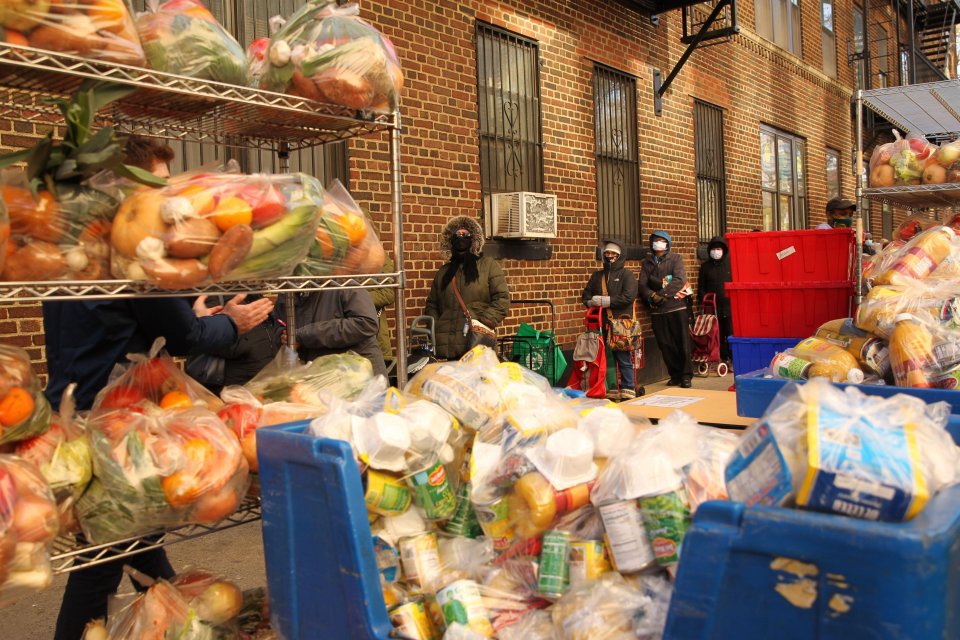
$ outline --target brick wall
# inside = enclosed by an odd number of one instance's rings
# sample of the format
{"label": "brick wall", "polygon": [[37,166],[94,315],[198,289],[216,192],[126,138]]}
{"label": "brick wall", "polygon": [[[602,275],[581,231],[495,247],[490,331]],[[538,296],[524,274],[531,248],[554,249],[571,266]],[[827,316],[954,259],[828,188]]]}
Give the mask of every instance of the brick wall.
{"label": "brick wall", "polygon": [[[593,144],[592,69],[595,61],[637,76],[642,215],[644,233],[660,227],[670,231],[691,275],[695,278],[697,225],[692,116],[695,98],[724,108],[727,230],[740,231],[760,226],[759,126],[770,125],[806,139],[809,226],[822,222],[826,199],[825,148],[840,149],[842,193],[852,195],[855,187],[850,165],[853,69],[845,64],[845,42],[852,30],[852,0],[837,1],[838,79],[822,74],[819,3],[803,2],[802,56],[792,56],[753,33],[753,3],[738,5],[741,33],[727,43],[695,51],[663,99],[663,116],[654,115],[652,70],[668,74],[684,51],[679,10],[662,15],[659,25],[614,1],[518,0],[503,2],[387,0],[362,3],[362,13],[394,41],[404,67],[402,162],[405,227],[403,237],[407,274],[407,314],[418,314],[440,261],[437,238],[446,220],[453,215],[481,216],[474,27],[479,19],[537,40],[540,45],[543,136],[544,190],[559,196],[559,238],[552,241],[553,257],[547,261],[502,261],[514,298],[548,298],[556,304],[560,342],[569,346],[583,327],[580,293],[589,273],[598,267],[592,256],[597,237]],[[391,243],[388,138],[374,136],[351,141],[351,179],[354,196],[367,208],[390,247]],[[0,338],[27,346],[38,360],[44,343],[36,304],[0,308]],[[0,145],[10,148],[29,142],[30,131],[0,121]],[[546,329],[544,309],[523,308],[512,311],[503,334],[511,333],[521,320],[532,320]]]}

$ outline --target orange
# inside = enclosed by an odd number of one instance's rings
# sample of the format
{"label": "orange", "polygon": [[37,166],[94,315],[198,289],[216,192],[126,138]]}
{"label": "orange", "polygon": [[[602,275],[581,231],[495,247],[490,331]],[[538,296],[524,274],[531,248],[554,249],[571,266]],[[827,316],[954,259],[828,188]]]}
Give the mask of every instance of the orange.
{"label": "orange", "polygon": [[232,196],[221,199],[211,216],[211,219],[222,232],[234,226],[241,224],[249,225],[252,221],[252,208],[246,201],[238,197]]}
{"label": "orange", "polygon": [[64,224],[60,217],[59,205],[51,194],[46,191],[40,191],[37,199],[26,189],[5,184],[2,188],[2,196],[7,208],[12,234],[17,235],[25,235],[38,240],[55,243],[60,241],[64,232]]}
{"label": "orange", "polygon": [[194,404],[188,394],[178,390],[167,392],[162,398],[160,404],[160,408],[167,410],[177,408],[191,407]]}
{"label": "orange", "polygon": [[192,503],[211,488],[204,478],[206,467],[214,463],[215,453],[213,445],[207,440],[199,438],[193,438],[184,442],[183,449],[184,460],[182,468],[161,481],[162,488],[169,504],[177,509]]}
{"label": "orange", "polygon": [[6,427],[12,427],[18,425],[32,415],[35,407],[35,403],[33,397],[22,387],[17,386],[10,389],[0,402],[0,424]]}
{"label": "orange", "polygon": [[327,229],[324,225],[318,225],[316,233],[316,240],[321,252],[322,256],[325,260],[332,260],[334,252],[333,242]]}
{"label": "orange", "polygon": [[89,5],[88,14],[98,29],[103,29],[115,33],[120,33],[125,27],[125,20],[127,16],[127,12],[123,0],[96,0]]}
{"label": "orange", "polygon": [[366,236],[367,232],[367,225],[363,216],[356,213],[346,212],[338,218],[337,222],[345,231],[352,246],[360,244]]}
{"label": "orange", "polygon": [[17,46],[29,46],[28,39],[21,32],[8,29],[5,29],[3,33],[3,40],[5,43]]}

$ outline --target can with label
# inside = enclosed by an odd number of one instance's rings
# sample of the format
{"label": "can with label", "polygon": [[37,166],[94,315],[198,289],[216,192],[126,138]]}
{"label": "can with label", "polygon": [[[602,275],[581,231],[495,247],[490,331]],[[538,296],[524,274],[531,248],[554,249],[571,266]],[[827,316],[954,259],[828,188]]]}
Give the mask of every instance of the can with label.
{"label": "can with label", "polygon": [[635,573],[655,563],[655,558],[646,534],[638,505],[633,499],[628,501],[612,502],[598,507],[605,530],[605,538],[614,568],[621,573]]}
{"label": "can with label", "polygon": [[383,579],[387,583],[393,583],[399,578],[400,558],[397,549],[378,536],[373,536],[373,543],[378,569]]}
{"label": "can with label", "polygon": [[389,620],[400,636],[411,640],[438,640],[439,636],[435,631],[431,622],[428,617],[423,603],[419,601],[413,601],[398,607],[389,612]]}
{"label": "can with label", "polygon": [[438,635],[442,636],[446,628],[443,614],[437,601],[435,593],[428,593],[423,596],[424,607],[433,629],[437,631]]}
{"label": "can with label", "polygon": [[437,536],[435,532],[428,532],[403,538],[398,541],[401,563],[407,583],[421,591],[428,590],[434,586],[441,573],[441,564]]}
{"label": "can with label", "polygon": [[398,478],[389,474],[377,471],[371,468],[364,474],[365,494],[365,501],[368,511],[376,514],[388,516],[395,516],[403,513],[410,507],[411,495],[409,488]]}
{"label": "can with label", "polygon": [[444,618],[445,624],[449,625],[455,622],[466,626],[477,633],[488,638],[493,637],[494,631],[487,611],[483,603],[478,584],[472,580],[459,580],[438,591],[436,597]]}
{"label": "can with label", "polygon": [[480,526],[485,536],[491,538],[495,550],[503,550],[508,548],[514,539],[514,533],[509,520],[509,512],[508,501],[506,497],[502,497],[492,502],[483,504],[477,503],[473,505]]}
{"label": "can with label", "polygon": [[807,379],[809,376],[809,372],[813,365],[810,361],[782,352],[777,352],[771,362],[770,369],[774,376],[787,379]]}
{"label": "can with label", "polygon": [[542,547],[539,558],[539,565],[537,587],[537,592],[542,596],[549,598],[558,598],[563,595],[570,583],[570,534],[564,531],[556,530],[549,530],[544,533]]}
{"label": "can with label", "polygon": [[457,536],[472,538],[478,538],[482,533],[477,517],[470,499],[471,492],[469,483],[462,483],[457,493],[457,505],[453,517],[443,526],[444,532]]}
{"label": "can with label", "polygon": [[556,506],[556,514],[561,515],[572,512],[589,503],[590,497],[590,490],[594,483],[585,483],[554,492],[554,498]]}
{"label": "can with label", "polygon": [[444,466],[437,458],[423,470],[408,477],[408,481],[413,491],[413,498],[416,504],[424,510],[426,519],[432,521],[449,519],[454,514],[457,504],[456,497],[448,480]]}
{"label": "can with label", "polygon": [[642,517],[657,563],[665,567],[676,564],[679,560],[683,538],[691,522],[691,516],[685,493],[681,487],[673,491],[655,496],[642,497],[638,500]]}
{"label": "can with label", "polygon": [[570,585],[574,586],[599,579],[602,574],[608,572],[611,568],[603,542],[596,540],[573,542],[570,546],[569,562],[570,566]]}

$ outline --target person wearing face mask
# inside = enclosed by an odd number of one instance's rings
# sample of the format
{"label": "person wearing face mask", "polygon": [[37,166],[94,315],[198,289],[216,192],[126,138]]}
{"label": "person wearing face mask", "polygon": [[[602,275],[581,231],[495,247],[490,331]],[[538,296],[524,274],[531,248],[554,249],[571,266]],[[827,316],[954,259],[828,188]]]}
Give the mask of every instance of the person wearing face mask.
{"label": "person wearing face mask", "polygon": [[853,218],[857,208],[855,203],[851,200],[838,197],[834,197],[826,203],[825,211],[827,222],[819,225],[815,228],[817,229],[853,228]]}
{"label": "person wearing face mask", "polygon": [[475,219],[464,216],[458,216],[449,220],[442,231],[440,246],[442,256],[450,259],[437,271],[427,298],[424,314],[434,318],[435,324],[436,356],[441,359],[457,359],[467,351],[466,319],[455,292],[454,281],[473,322],[478,322],[493,330],[503,321],[510,307],[510,293],[503,271],[496,260],[482,254],[484,241],[481,227]]}
{"label": "person wearing face mask", "polygon": [[[605,336],[609,336],[609,327],[611,319],[618,318],[622,315],[632,316],[638,289],[636,277],[633,272],[625,268],[625,258],[622,251],[623,243],[619,240],[605,239],[600,242],[603,259],[603,269],[593,272],[582,294],[583,303],[587,307],[601,307],[605,309],[604,316]],[[613,388],[607,393],[607,398],[616,401],[632,399],[636,397],[633,361],[631,351],[610,351],[620,375],[619,391]]]}
{"label": "person wearing face mask", "polygon": [[691,348],[688,332],[689,316],[684,293],[687,289],[687,279],[682,257],[670,251],[672,242],[670,234],[658,229],[650,237],[651,253],[643,260],[638,283],[639,295],[650,307],[653,332],[670,377],[667,385],[690,388],[692,379]]}
{"label": "person wearing face mask", "polygon": [[728,339],[732,332],[732,314],[730,300],[725,291],[725,283],[732,281],[732,275],[726,240],[721,236],[716,236],[707,244],[709,258],[701,264],[699,272],[697,299],[702,311],[703,305],[703,299],[706,294],[714,294],[717,306],[716,313],[719,325],[720,335],[720,354],[722,359],[729,362],[731,355]]}

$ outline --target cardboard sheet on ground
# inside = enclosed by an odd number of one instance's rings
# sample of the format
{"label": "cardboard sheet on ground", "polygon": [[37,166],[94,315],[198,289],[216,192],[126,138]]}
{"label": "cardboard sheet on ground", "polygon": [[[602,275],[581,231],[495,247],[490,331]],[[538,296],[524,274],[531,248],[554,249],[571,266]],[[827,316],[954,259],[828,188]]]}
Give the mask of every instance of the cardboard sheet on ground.
{"label": "cardboard sheet on ground", "polygon": [[736,393],[716,390],[695,389],[668,389],[618,404],[620,408],[629,416],[645,417],[654,422],[664,418],[674,410],[681,410],[689,414],[702,424],[740,428],[748,426],[753,423],[755,418],[738,417],[736,409]]}

